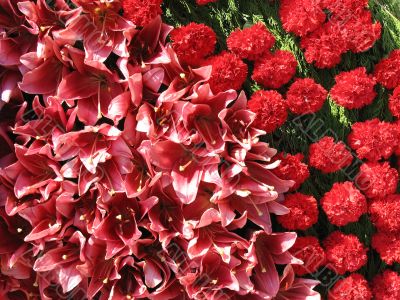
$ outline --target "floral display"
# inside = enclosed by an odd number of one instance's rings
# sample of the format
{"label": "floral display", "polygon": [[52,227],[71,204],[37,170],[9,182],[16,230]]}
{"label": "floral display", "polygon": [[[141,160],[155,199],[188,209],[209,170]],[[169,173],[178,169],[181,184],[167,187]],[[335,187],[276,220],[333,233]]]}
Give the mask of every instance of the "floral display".
{"label": "floral display", "polygon": [[236,300],[289,300],[400,299],[400,222],[400,196],[398,187],[400,166],[400,24],[392,5],[363,0],[283,0],[254,2],[217,0],[2,0],[0,6],[0,298],[7,300],[65,299]]}

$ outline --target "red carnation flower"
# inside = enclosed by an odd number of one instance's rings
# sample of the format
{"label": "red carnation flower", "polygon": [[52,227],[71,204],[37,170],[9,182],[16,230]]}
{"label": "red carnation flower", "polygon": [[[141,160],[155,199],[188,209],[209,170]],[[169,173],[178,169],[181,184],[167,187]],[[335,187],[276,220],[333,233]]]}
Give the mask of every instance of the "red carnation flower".
{"label": "red carnation flower", "polygon": [[254,69],[252,77],[253,80],[267,88],[277,89],[289,82],[291,78],[295,75],[297,66],[297,61],[294,55],[289,51],[282,50],[278,50],[274,53],[266,54],[264,57],[255,63]]}
{"label": "red carnation flower", "polygon": [[317,68],[332,68],[341,62],[341,55],[347,51],[348,44],[341,31],[341,26],[331,21],[329,21],[301,40],[301,46],[305,51],[305,56],[308,63],[314,63]]}
{"label": "red carnation flower", "polygon": [[353,14],[359,12],[363,10],[367,7],[368,3],[368,0],[321,0],[321,5],[325,8],[329,9],[332,13],[337,14]]}
{"label": "red carnation flower", "polygon": [[280,18],[282,22],[283,27],[286,31],[291,32],[299,36],[304,36],[311,32],[315,31],[317,29],[322,25],[326,18],[326,15],[323,10],[319,5],[315,5],[315,1],[311,0],[282,0],[280,3],[280,8],[279,12]]}
{"label": "red carnation flower", "polygon": [[289,110],[295,114],[299,115],[304,114],[316,112],[321,109],[326,99],[328,93],[322,86],[316,83],[313,79],[309,78],[305,78],[303,79],[297,79],[290,87],[287,93],[286,98]]}
{"label": "red carnation flower", "polygon": [[379,253],[380,257],[386,264],[391,265],[396,262],[396,263],[400,263],[400,233],[395,233],[379,232],[372,235],[372,247]]}
{"label": "red carnation flower", "polygon": [[389,270],[385,270],[383,273],[376,276],[375,277],[372,282],[372,292],[375,300],[391,300],[400,299],[400,276],[394,271]]}
{"label": "red carnation flower", "polygon": [[381,25],[379,22],[373,23],[372,17],[372,13],[367,10],[362,10],[359,14],[355,15],[350,15],[339,17],[338,23],[343,25],[342,33],[347,41],[349,50],[354,53],[358,53],[366,51],[372,47],[375,43],[381,36]]}
{"label": "red carnation flower", "polygon": [[290,188],[290,192],[291,191],[297,190],[305,180],[307,180],[310,175],[307,164],[303,163],[304,155],[299,153],[294,155],[288,154],[280,153],[274,157],[274,161],[281,160],[281,161],[278,167],[271,171],[280,178],[286,180],[291,180],[296,183]]}
{"label": "red carnation flower", "polygon": [[286,106],[285,102],[283,98],[278,92],[274,91],[267,91],[259,90],[261,91],[255,91],[248,102],[248,108],[253,112],[257,114],[257,116],[253,124],[257,128],[261,129],[269,133],[273,132],[276,129],[285,123],[288,115]]}
{"label": "red carnation flower", "polygon": [[207,65],[212,65],[212,72],[211,77],[209,81],[210,86],[212,90],[215,94],[226,91],[230,89],[239,90],[246,79],[247,75],[248,69],[247,65],[239,58],[235,54],[227,52],[223,52],[218,55],[212,57],[207,60],[202,64]]}
{"label": "red carnation flower", "polygon": [[318,210],[317,203],[316,199],[312,196],[299,193],[293,194],[287,194],[282,204],[291,210],[288,214],[284,215],[277,216],[277,221],[285,228],[291,230],[305,230],[311,227],[317,222],[318,218]]}
{"label": "red carnation flower", "polygon": [[352,125],[352,130],[348,137],[348,142],[351,148],[356,151],[357,155],[360,159],[366,159],[370,161],[377,161],[381,159],[388,159],[393,153],[398,142],[398,135],[394,125],[386,122],[382,122],[376,118],[363,122],[357,122]]}
{"label": "red carnation flower", "polygon": [[260,22],[250,27],[246,28],[242,30],[238,29],[231,33],[227,39],[227,43],[228,49],[243,59],[256,60],[262,56],[270,50],[273,46],[275,42],[275,38],[263,23]]}
{"label": "red carnation flower", "polygon": [[399,220],[400,212],[400,194],[393,194],[382,198],[378,198],[371,200],[369,207],[369,211],[371,218],[371,220],[378,229],[384,232],[400,232],[400,224]]}
{"label": "red carnation flower", "polygon": [[331,90],[330,94],[334,102],[348,109],[358,109],[363,107],[372,103],[375,98],[377,94],[374,88],[376,81],[372,76],[368,75],[365,67],[361,67],[348,72],[343,72],[336,76],[335,79],[336,83]]}
{"label": "red carnation flower", "polygon": [[327,267],[335,272],[340,275],[344,274],[347,272],[352,272],[356,271],[366,264],[367,260],[367,250],[359,240],[358,237],[352,234],[346,235],[339,231],[335,231],[326,238],[323,243],[325,250],[327,263]]}
{"label": "red carnation flower", "polygon": [[393,94],[390,96],[389,101],[389,109],[393,116],[397,118],[400,118],[400,86],[398,86],[398,87],[394,89]]}
{"label": "red carnation flower", "polygon": [[314,273],[320,267],[325,263],[325,253],[319,243],[318,238],[311,236],[304,237],[298,237],[294,245],[290,249],[290,253],[297,258],[303,261],[304,265],[292,265],[292,266],[297,276],[302,276],[306,274]]}
{"label": "red carnation flower", "polygon": [[123,0],[122,3],[122,7],[124,12],[124,16],[138,26],[144,26],[148,24],[154,18],[162,13],[161,5],[164,0]]}
{"label": "red carnation flower", "polygon": [[335,143],[334,138],[326,136],[317,142],[310,145],[309,150],[309,165],[325,173],[330,173],[335,172],[345,167],[349,166],[352,162],[353,158],[350,152],[346,147],[346,145],[342,142]]}
{"label": "red carnation flower", "polygon": [[343,183],[335,183],[330,191],[325,194],[320,203],[330,222],[335,225],[339,226],[343,226],[351,222],[357,222],[361,215],[367,212],[367,203],[366,199],[362,193],[356,188],[352,182],[347,181]]}
{"label": "red carnation flower", "polygon": [[185,26],[180,27],[173,30],[170,36],[172,42],[172,46],[181,62],[191,65],[199,65],[199,61],[214,52],[216,41],[216,35],[213,30],[209,27],[203,24],[199,24],[192,22]]}
{"label": "red carnation flower", "polygon": [[376,79],[380,84],[389,89],[393,89],[400,85],[400,49],[396,49],[390,53],[388,57],[381,60],[375,67],[374,76],[375,74]]}
{"label": "red carnation flower", "polygon": [[199,5],[205,5],[209,3],[214,3],[218,1],[216,0],[196,0],[196,3]]}
{"label": "red carnation flower", "polygon": [[368,198],[383,197],[387,195],[395,193],[397,187],[398,181],[398,173],[396,169],[390,167],[388,162],[381,163],[373,162],[368,162],[361,165],[361,166],[355,182],[357,186]]}
{"label": "red carnation flower", "polygon": [[369,300],[373,297],[367,281],[361,274],[353,273],[346,278],[337,281],[335,285],[329,290],[328,296],[328,300]]}

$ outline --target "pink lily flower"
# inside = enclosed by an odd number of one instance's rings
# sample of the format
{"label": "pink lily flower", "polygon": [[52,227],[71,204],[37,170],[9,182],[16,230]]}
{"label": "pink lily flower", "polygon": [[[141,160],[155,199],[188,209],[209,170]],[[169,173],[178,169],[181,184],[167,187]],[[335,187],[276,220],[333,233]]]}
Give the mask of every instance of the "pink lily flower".
{"label": "pink lily flower", "polygon": [[107,124],[102,124],[99,126],[86,126],[83,130],[70,132],[59,136],[55,139],[55,149],[57,153],[56,158],[60,160],[72,159],[76,154],[83,165],[90,173],[95,174],[99,163],[103,163],[112,156],[109,152],[112,146],[113,142],[119,140],[122,146],[121,147],[125,146],[123,141],[120,138],[121,132],[117,128]]}
{"label": "pink lily flower", "polygon": [[133,30],[134,24],[120,16],[118,13],[121,7],[119,2],[106,0],[107,1],[97,1],[73,0],[74,4],[82,10],[82,15],[69,20],[67,24],[67,28],[53,33],[54,37],[61,42],[68,43],[72,45],[77,41],[82,40],[85,50],[85,60],[104,62],[112,52],[119,56],[125,57],[129,56],[128,50],[126,46],[126,39],[124,35],[124,30]]}
{"label": "pink lily flower", "polygon": [[[172,31],[173,27],[163,23],[161,17],[157,15],[150,23],[146,25],[139,31],[132,31],[128,32],[129,37],[127,42],[130,54],[130,62],[135,66],[139,66],[145,69],[147,65],[153,65],[169,63],[169,56],[164,47],[168,34]],[[123,58],[126,62],[120,64],[126,65],[127,63],[127,59]]]}
{"label": "pink lily flower", "polygon": [[55,239],[57,234],[61,231],[63,224],[62,216],[56,212],[55,202],[55,197],[51,197],[48,201],[41,203],[36,204],[35,206],[29,207],[19,212],[19,215],[29,222],[32,226],[32,230],[25,236],[24,241],[29,242],[33,241],[40,245],[40,248],[44,248],[43,247],[44,242],[50,240]]}
{"label": "pink lily flower", "polygon": [[184,204],[187,204],[193,202],[196,196],[199,184],[203,174],[208,166],[219,163],[220,157],[210,153],[203,149],[190,148],[186,148],[182,145],[169,141],[161,141],[152,145],[149,143],[143,143],[139,149],[139,152],[146,153],[148,154],[152,164],[171,175],[172,180],[172,184],[178,196]]}
{"label": "pink lily flower", "polygon": [[232,105],[228,108],[222,109],[218,116],[221,120],[223,128],[226,129],[226,133],[224,137],[224,141],[236,143],[240,145],[243,149],[250,150],[253,145],[258,141],[258,137],[266,133],[261,130],[255,128],[251,126],[255,119],[255,114],[247,109],[247,101],[245,93],[242,91]]}
{"label": "pink lily flower", "polygon": [[50,276],[56,278],[56,282],[61,285],[63,293],[67,293],[71,291],[80,284],[83,279],[81,273],[76,268],[77,265],[86,261],[82,251],[86,241],[86,238],[78,231],[73,232],[72,229],[66,232],[64,236],[65,241],[64,245],[60,245],[53,249],[45,251],[45,254],[36,260],[33,269],[40,274],[40,272],[47,272],[45,276]]}
{"label": "pink lily flower", "polygon": [[224,296],[228,291],[239,291],[239,284],[238,280],[234,274],[230,265],[226,263],[216,251],[210,251],[200,258],[200,266],[196,272],[197,273],[188,272],[186,276],[179,280],[186,288],[186,290],[190,298],[197,299],[201,299],[201,298],[217,300],[218,299],[229,299]]}
{"label": "pink lily flower", "polygon": [[29,149],[15,144],[15,151],[18,161],[3,170],[3,174],[7,178],[8,176],[10,181],[15,183],[14,188],[15,196],[19,199],[25,196],[37,193],[43,194],[43,197],[47,198],[51,190],[57,186],[57,182],[61,182],[63,178],[60,172],[60,166],[51,156],[49,145],[45,146],[38,153],[29,153]]}
{"label": "pink lily flower", "polygon": [[25,24],[25,18],[19,11],[17,6],[19,1],[5,0],[0,3],[0,16],[2,28],[0,31],[0,49],[2,49],[2,54],[0,58],[0,65],[8,67],[20,67],[20,57],[24,54],[31,51],[35,48],[38,38],[31,34]]}
{"label": "pink lily flower", "polygon": [[[86,258],[85,263],[77,266],[77,270],[81,272],[82,275],[88,278],[91,277],[85,296],[91,300],[99,293],[103,290],[109,291],[111,284],[111,282],[121,277],[117,271],[120,258],[114,259],[104,259],[106,250],[105,243],[100,240],[97,240],[92,236],[86,243],[83,250],[84,256]],[[106,295],[108,295],[107,291]]]}
{"label": "pink lily flower", "polygon": [[173,189],[172,185],[164,186],[159,182],[151,188],[151,194],[158,198],[160,200],[149,210],[148,215],[150,223],[150,229],[158,233],[160,242],[164,245],[167,245],[173,237],[183,232],[183,223],[184,221],[182,209],[183,205],[179,198],[176,195]]}
{"label": "pink lily flower", "polygon": [[76,53],[75,64],[76,70],[64,76],[59,85],[57,95],[58,97],[72,106],[74,100],[78,100],[78,118],[87,125],[94,125],[103,115],[117,123],[126,115],[130,104],[129,93],[125,92],[119,81],[117,74],[111,72],[103,63],[95,61],[83,61],[83,57],[80,53]]}
{"label": "pink lily flower", "polygon": [[179,295],[180,295],[176,278],[174,278],[170,267],[165,260],[164,255],[165,253],[160,244],[153,235],[151,238],[145,238],[138,240],[133,250],[134,256],[141,260],[136,264],[140,268],[144,278],[144,282],[149,293],[147,297],[150,299],[162,300],[163,299],[171,299]]}
{"label": "pink lily flower", "polygon": [[134,199],[129,199],[123,194],[119,193],[107,200],[108,212],[107,216],[103,219],[95,229],[93,234],[97,239],[106,241],[106,252],[105,256],[107,260],[123,250],[133,251],[132,250],[135,244],[142,234],[138,228],[138,224],[152,207],[158,202],[158,198],[152,197],[144,201],[139,202]]}
{"label": "pink lily flower", "polygon": [[226,230],[220,223],[221,218],[219,212],[215,209],[207,209],[202,215],[199,221],[185,221],[184,228],[184,236],[189,242],[187,250],[188,256],[191,259],[204,256],[210,249],[215,249],[221,256],[223,260],[229,262],[230,260],[230,252],[232,245],[238,244],[243,245],[244,248],[248,247],[248,242],[236,234]]}
{"label": "pink lily flower", "polygon": [[170,63],[163,65],[166,73],[165,84],[169,87],[163,92],[162,92],[157,100],[157,107],[161,105],[161,103],[168,102],[175,102],[180,99],[184,99],[188,97],[197,89],[199,85],[208,81],[211,75],[211,66],[207,66],[196,69],[191,69],[190,67],[184,68],[181,65],[176,54],[170,45],[166,46],[166,51],[170,58]]}
{"label": "pink lily flower", "polygon": [[101,198],[100,192],[96,189],[92,188],[80,197],[75,197],[78,193],[78,185],[71,182],[70,187],[64,189],[64,192],[59,195],[56,199],[56,209],[63,217],[69,220],[73,220],[73,225],[85,234],[93,234],[94,230],[102,220],[106,212],[104,208],[97,204]]}
{"label": "pink lily flower", "polygon": [[120,279],[113,281],[112,286],[110,292],[116,300],[122,300],[140,298],[144,298],[148,297],[149,293],[147,288],[142,278],[142,272],[141,268],[136,265],[135,259],[131,256],[127,256],[122,259],[118,266],[117,270],[120,275]]}
{"label": "pink lily flower", "polygon": [[320,283],[315,280],[308,279],[302,278],[295,278],[295,274],[291,265],[287,265],[284,270],[282,275],[280,279],[280,287],[278,293],[274,299],[279,300],[321,300],[321,295],[317,292],[312,289]]}
{"label": "pink lily flower", "polygon": [[29,32],[35,35],[40,35],[47,34],[50,32],[59,30],[64,28],[64,24],[68,23],[69,19],[74,19],[81,13],[81,9],[70,9],[64,0],[56,1],[55,6],[56,10],[49,7],[45,0],[39,0],[35,3],[30,1],[18,1],[17,5],[19,10],[26,16],[26,19],[31,28],[27,28]]}
{"label": "pink lily flower", "polygon": [[64,133],[69,130],[71,130],[72,125],[75,121],[75,115],[70,111],[65,112],[60,103],[53,97],[47,98],[46,106],[42,106],[37,95],[32,102],[32,111],[23,113],[23,123],[17,125],[14,129],[14,133],[36,139],[45,141],[50,144],[54,135]]}
{"label": "pink lily flower", "polygon": [[278,233],[268,234],[263,231],[258,231],[253,233],[251,240],[251,245],[248,253],[258,262],[254,270],[253,281],[255,286],[254,289],[256,294],[263,299],[272,299],[278,294],[280,287],[280,282],[279,275],[274,264],[302,264],[302,262],[291,255],[288,251],[294,244],[297,236],[296,233]]}

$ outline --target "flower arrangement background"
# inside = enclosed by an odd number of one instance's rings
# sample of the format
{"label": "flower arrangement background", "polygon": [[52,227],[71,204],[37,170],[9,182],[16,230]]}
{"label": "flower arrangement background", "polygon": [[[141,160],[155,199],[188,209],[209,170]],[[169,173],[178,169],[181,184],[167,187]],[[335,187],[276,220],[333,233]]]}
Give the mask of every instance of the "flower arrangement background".
{"label": "flower arrangement background", "polygon": [[[399,116],[400,56],[400,23],[395,1],[357,1],[276,1],[252,0],[186,1],[182,0],[56,1],[2,1],[1,6],[1,91],[0,222],[3,239],[0,243],[1,266],[0,293],[6,299],[307,299],[332,299],[396,299],[400,297],[399,210],[397,159],[400,136],[396,120]],[[309,9],[305,18],[301,7]]]}

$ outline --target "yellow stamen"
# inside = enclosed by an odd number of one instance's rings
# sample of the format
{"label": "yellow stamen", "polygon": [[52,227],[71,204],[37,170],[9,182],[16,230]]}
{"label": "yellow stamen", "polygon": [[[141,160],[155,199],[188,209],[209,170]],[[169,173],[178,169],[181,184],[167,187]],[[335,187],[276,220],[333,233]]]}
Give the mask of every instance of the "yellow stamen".
{"label": "yellow stamen", "polygon": [[180,165],[179,167],[179,171],[184,172],[182,171],[186,171],[185,170],[192,162],[192,160],[188,161],[185,165]]}
{"label": "yellow stamen", "polygon": [[62,255],[62,259],[65,260],[67,259],[67,255],[63,254],[65,255]]}
{"label": "yellow stamen", "polygon": [[17,228],[17,232],[20,233],[22,232],[22,229],[21,228]]}
{"label": "yellow stamen", "polygon": [[116,219],[121,220],[122,220],[122,215],[120,214],[116,216]]}

